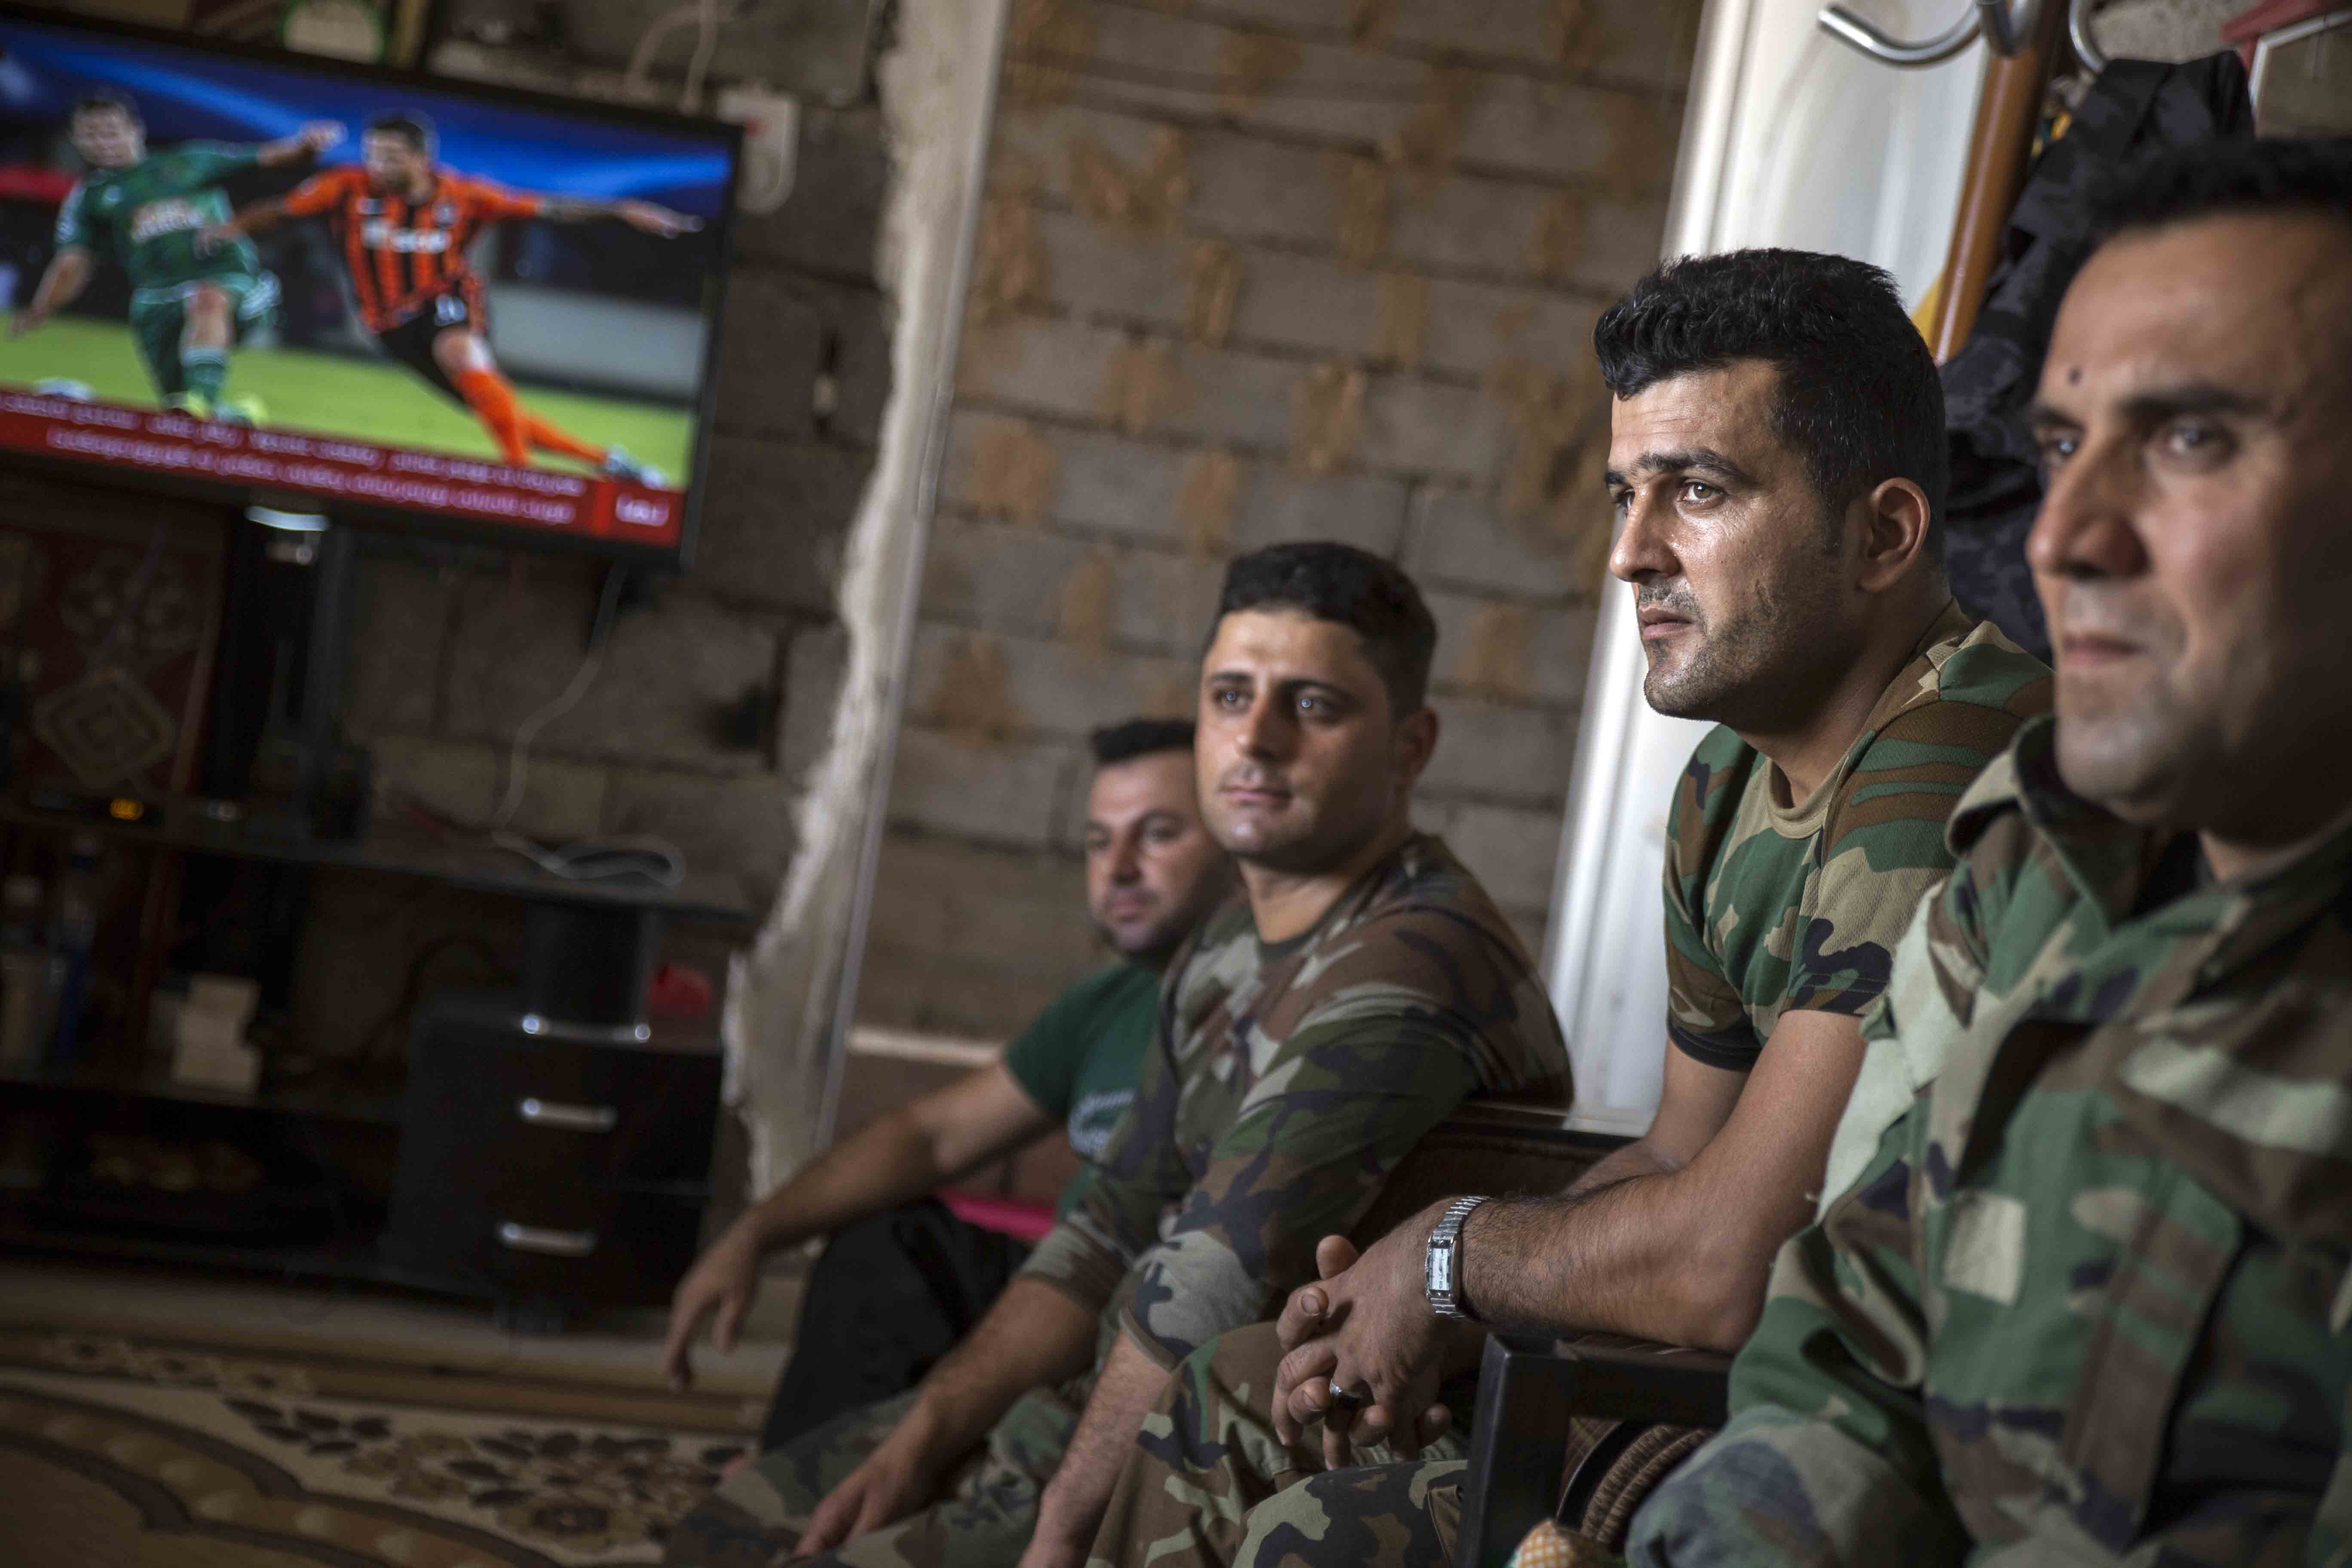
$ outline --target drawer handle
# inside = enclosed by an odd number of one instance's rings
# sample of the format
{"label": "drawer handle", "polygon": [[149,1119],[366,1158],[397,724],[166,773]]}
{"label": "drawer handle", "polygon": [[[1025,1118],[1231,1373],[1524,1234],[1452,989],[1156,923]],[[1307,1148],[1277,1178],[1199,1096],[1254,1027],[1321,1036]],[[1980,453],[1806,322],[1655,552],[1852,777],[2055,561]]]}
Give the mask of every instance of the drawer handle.
{"label": "drawer handle", "polygon": [[569,1231],[526,1226],[511,1222],[502,1222],[498,1228],[498,1237],[502,1245],[513,1250],[571,1258],[584,1257],[594,1251],[598,1237],[594,1231]]}
{"label": "drawer handle", "polygon": [[544,1101],[535,1097],[527,1097],[520,1100],[517,1109],[520,1119],[528,1123],[569,1131],[600,1132],[612,1131],[617,1125],[618,1110],[613,1106],[593,1106]]}

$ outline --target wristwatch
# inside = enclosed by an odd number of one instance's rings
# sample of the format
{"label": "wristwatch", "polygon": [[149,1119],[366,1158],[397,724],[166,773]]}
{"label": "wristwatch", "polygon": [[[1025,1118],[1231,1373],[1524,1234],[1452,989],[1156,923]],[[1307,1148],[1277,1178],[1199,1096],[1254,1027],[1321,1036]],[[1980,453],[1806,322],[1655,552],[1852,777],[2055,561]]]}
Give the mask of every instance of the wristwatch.
{"label": "wristwatch", "polygon": [[1425,1294],[1433,1311],[1442,1318],[1475,1321],[1468,1308],[1463,1285],[1461,1230],[1469,1214],[1487,1200],[1486,1196],[1466,1196],[1451,1204],[1432,1231],[1427,1243],[1424,1280]]}

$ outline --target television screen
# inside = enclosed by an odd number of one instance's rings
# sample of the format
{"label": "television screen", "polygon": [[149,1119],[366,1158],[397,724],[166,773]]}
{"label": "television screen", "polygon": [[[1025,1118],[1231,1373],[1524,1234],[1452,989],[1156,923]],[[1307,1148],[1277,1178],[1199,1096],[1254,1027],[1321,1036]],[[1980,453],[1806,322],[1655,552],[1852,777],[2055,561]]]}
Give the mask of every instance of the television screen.
{"label": "television screen", "polygon": [[199,45],[0,13],[0,447],[268,498],[310,497],[320,507],[681,559],[690,532],[737,141],[733,127]]}

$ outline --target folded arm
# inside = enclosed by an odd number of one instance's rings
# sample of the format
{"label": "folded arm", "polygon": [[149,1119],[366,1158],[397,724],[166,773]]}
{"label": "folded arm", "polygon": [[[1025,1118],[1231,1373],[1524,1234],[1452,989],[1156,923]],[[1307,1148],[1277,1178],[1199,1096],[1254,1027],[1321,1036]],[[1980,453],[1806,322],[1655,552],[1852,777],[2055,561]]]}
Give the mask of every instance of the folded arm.
{"label": "folded arm", "polygon": [[[1743,1089],[1733,1075],[1670,1050],[1667,1075],[1686,1108],[1670,1126],[1666,1106],[1633,1159],[1654,1168],[1619,1180],[1589,1180],[1561,1198],[1499,1199],[1475,1210],[1464,1230],[1465,1294],[1482,1322],[1559,1333],[1598,1329],[1726,1352],[1738,1350],[1756,1322],[1774,1252],[1811,1215],[1830,1142],[1861,1058],[1858,1023],[1845,1015],[1794,1011],[1781,1017]],[[1717,1129],[1691,1147],[1692,1137],[1722,1104],[1727,1087],[1734,1098]]]}
{"label": "folded arm", "polygon": [[[1462,1233],[1463,1297],[1480,1323],[1563,1334],[1599,1329],[1705,1348],[1737,1349],[1754,1323],[1774,1250],[1810,1214],[1823,1159],[1861,1050],[1856,1021],[1839,1014],[1786,1014],[1750,1074],[1713,1068],[1670,1047],[1660,1110],[1646,1135],[1599,1163],[1559,1196],[1491,1200],[1473,1212]],[[1282,1315],[1280,1332],[1290,1351],[1276,1374],[1275,1424],[1286,1441],[1310,1424],[1324,1422],[1326,1458],[1342,1463],[1349,1444],[1392,1437],[1409,1448],[1431,1428],[1428,1406],[1454,1356],[1469,1342],[1426,1307],[1421,1271],[1429,1235],[1447,1206],[1443,1201],[1397,1228],[1338,1277],[1297,1291]],[[1333,1410],[1333,1389],[1368,1394],[1361,1415]]]}

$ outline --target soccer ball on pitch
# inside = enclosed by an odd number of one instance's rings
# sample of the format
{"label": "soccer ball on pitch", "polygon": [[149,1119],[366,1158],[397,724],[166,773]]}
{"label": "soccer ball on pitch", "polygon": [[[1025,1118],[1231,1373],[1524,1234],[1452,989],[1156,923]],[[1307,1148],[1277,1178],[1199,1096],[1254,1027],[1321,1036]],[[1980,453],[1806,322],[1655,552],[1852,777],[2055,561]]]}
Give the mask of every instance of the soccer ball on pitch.
{"label": "soccer ball on pitch", "polygon": [[92,401],[95,396],[93,389],[85,383],[68,378],[47,378],[35,384],[31,389],[36,395],[78,401]]}

